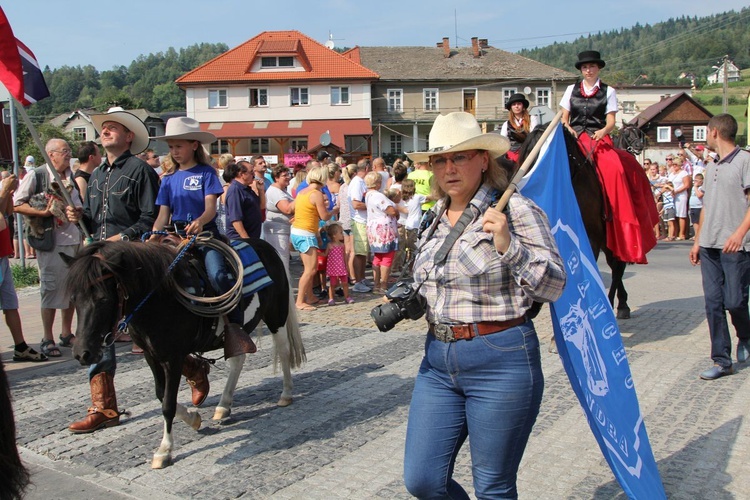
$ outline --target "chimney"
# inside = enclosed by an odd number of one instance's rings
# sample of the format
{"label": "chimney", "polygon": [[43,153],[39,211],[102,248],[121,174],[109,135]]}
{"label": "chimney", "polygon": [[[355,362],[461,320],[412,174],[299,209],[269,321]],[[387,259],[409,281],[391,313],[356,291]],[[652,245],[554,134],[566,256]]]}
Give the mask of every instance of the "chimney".
{"label": "chimney", "polygon": [[480,56],[480,52],[478,42],[478,37],[471,37],[472,47],[473,58],[477,58]]}
{"label": "chimney", "polygon": [[480,48],[484,49],[489,47],[488,43],[488,39],[480,39],[478,40],[479,46]]}
{"label": "chimney", "polygon": [[450,57],[450,49],[449,38],[447,37],[443,37],[442,45],[445,59]]}

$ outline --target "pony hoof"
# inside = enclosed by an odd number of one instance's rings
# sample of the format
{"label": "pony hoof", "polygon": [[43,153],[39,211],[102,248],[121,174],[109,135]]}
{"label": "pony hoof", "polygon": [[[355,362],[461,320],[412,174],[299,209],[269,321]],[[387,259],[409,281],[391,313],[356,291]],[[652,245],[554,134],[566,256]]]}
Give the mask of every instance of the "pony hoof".
{"label": "pony hoof", "polygon": [[197,431],[200,429],[202,421],[200,414],[197,412],[188,412],[189,417],[190,415],[190,420],[189,424],[193,430]]}
{"label": "pony hoof", "polygon": [[214,414],[213,419],[215,421],[217,421],[225,419],[229,417],[231,413],[231,408],[217,407]]}
{"label": "pony hoof", "polygon": [[616,318],[619,319],[629,319],[631,318],[630,309],[628,308],[626,309],[618,309],[617,312]]}
{"label": "pony hoof", "polygon": [[151,466],[152,469],[163,469],[167,467],[172,465],[172,458],[170,453],[166,455],[154,455]]}
{"label": "pony hoof", "polygon": [[291,405],[293,401],[292,397],[286,398],[287,397],[283,397],[277,402],[277,406],[281,407],[285,407]]}

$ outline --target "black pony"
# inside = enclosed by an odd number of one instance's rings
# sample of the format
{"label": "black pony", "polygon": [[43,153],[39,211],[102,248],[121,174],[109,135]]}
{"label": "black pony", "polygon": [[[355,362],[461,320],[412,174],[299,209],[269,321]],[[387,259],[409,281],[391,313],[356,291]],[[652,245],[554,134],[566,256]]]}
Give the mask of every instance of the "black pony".
{"label": "black pony", "polygon": [[636,156],[640,154],[644,149],[646,145],[646,135],[641,129],[634,125],[623,122],[618,134],[614,140],[614,145],[616,148],[625,150]]}
{"label": "black pony", "polygon": [[15,423],[13,413],[11,395],[6,373],[0,359],[0,499],[14,500],[23,498],[23,493],[30,480],[29,474],[19,456],[16,442]]}
{"label": "black pony", "polygon": [[[143,347],[146,360],[153,373],[157,398],[162,402],[162,412],[165,420],[164,437],[152,461],[152,468],[162,468],[171,464],[172,439],[171,430],[175,414],[197,430],[201,424],[200,415],[177,403],[177,396],[185,355],[214,349],[220,344],[221,328],[216,329],[216,319],[198,316],[177,300],[177,284],[195,282],[188,259],[181,259],[170,274],[168,269],[175,259],[178,250],[168,245],[136,242],[97,242],[83,248],[69,263],[68,289],[78,317],[74,355],[84,366],[101,360],[103,341],[111,342],[120,319],[134,313],[127,329],[137,344]],[[284,265],[275,249],[264,240],[248,238],[247,243],[254,248],[274,284],[257,292],[250,304],[245,304],[246,320],[244,329],[250,333],[262,320],[273,334],[276,362],[281,361],[284,383],[279,405],[286,406],[292,402],[291,368],[300,366],[305,357],[292,295]],[[220,419],[229,415],[234,391],[246,355],[242,354],[228,359],[230,369],[225,389],[213,419]],[[153,292],[152,296],[142,304],[143,298]]]}
{"label": "black pony", "polygon": [[[606,220],[608,209],[605,204],[603,192],[595,166],[583,154],[578,147],[576,138],[563,127],[572,185],[595,259],[603,252],[612,274],[612,282],[609,290],[608,297],[611,304],[615,305],[614,300],[617,296],[617,306],[616,313],[618,319],[630,319],[630,309],[627,303],[628,295],[623,284],[623,280],[626,264],[615,257],[606,244]],[[530,132],[519,151],[519,166],[539,140],[545,129],[541,126]]]}

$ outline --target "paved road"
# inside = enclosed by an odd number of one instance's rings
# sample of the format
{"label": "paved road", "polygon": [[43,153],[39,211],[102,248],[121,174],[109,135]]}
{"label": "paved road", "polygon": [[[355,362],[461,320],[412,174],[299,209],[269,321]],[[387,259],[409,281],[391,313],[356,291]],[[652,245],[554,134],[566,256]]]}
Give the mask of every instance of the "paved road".
{"label": "paved road", "polygon": [[[340,305],[302,314],[302,330],[309,362],[295,374],[295,403],[285,409],[274,406],[281,390],[279,377],[273,373],[270,338],[264,336],[257,354],[248,356],[235,400],[235,414],[226,422],[218,425],[209,420],[227,372],[220,361],[211,373],[212,393],[200,414],[209,421],[196,433],[180,422],[175,423],[175,465],[162,471],[150,470],[149,462],[162,434],[162,421],[149,370],[142,358],[130,354],[128,345],[120,346],[116,382],[120,406],[132,412],[121,426],[85,436],[69,434],[67,424],[82,415],[89,402],[86,372],[71,359],[67,348],[61,361],[43,365],[9,364],[22,457],[33,467],[35,484],[27,498],[169,498],[272,498],[277,499],[408,498],[401,478],[404,434],[410,394],[424,339],[423,324],[404,321],[393,332],[379,333],[367,314],[378,298],[359,294],[354,305]],[[750,489],[750,433],[743,414],[748,405],[748,369],[714,382],[699,381],[698,373],[710,365],[699,271],[688,264],[686,243],[660,244],[650,255],[651,265],[629,267],[625,276],[634,317],[620,323],[645,421],[669,498],[746,498]],[[518,475],[521,498],[612,498],[624,497],[599,451],[557,357],[542,350],[546,387],[541,411]],[[38,299],[33,291],[21,300],[27,337],[36,342],[38,327]],[[468,456],[461,453],[455,475],[469,489],[471,484]],[[547,309],[535,322],[545,345],[552,333]],[[9,334],[0,332],[3,360],[9,359]],[[189,401],[189,389],[182,385],[181,401]]]}

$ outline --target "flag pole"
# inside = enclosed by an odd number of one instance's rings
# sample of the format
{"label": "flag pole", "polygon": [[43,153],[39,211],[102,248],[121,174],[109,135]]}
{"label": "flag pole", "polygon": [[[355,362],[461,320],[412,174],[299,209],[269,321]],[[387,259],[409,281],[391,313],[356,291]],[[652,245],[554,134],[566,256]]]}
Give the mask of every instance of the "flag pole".
{"label": "flag pole", "polygon": [[[54,167],[50,158],[48,155],[39,135],[22,104],[20,103],[11,94],[10,99],[16,103],[16,108],[21,115],[34,141],[39,149],[55,180],[61,188],[60,191],[64,198],[66,203],[71,207],[75,206],[69,193],[65,187],[59,174]],[[78,220],[78,225],[85,238],[89,238],[90,234],[84,224],[82,220]]]}
{"label": "flag pole", "polygon": [[495,208],[500,211],[504,209],[513,193],[518,189],[517,185],[522,179],[536,159],[543,145],[549,136],[559,123],[562,117],[562,108],[553,118],[531,151],[526,158],[521,166],[512,179],[508,187],[496,204]]}

